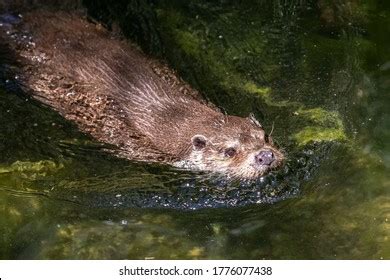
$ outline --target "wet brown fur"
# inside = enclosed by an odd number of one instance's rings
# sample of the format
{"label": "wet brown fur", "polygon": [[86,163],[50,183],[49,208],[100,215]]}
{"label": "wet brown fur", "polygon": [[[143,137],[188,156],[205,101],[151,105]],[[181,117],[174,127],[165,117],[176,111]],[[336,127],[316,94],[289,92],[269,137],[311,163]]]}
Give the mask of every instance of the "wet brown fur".
{"label": "wet brown fur", "polygon": [[[147,161],[158,161],[170,163],[185,159],[192,150],[191,139],[195,134],[210,136],[217,133],[219,138],[229,140],[234,134],[244,142],[250,142],[250,132],[260,128],[248,119],[225,115],[202,99],[199,93],[190,87],[165,65],[146,56],[135,46],[113,35],[99,25],[88,22],[84,17],[76,13],[58,12],[54,13],[40,10],[25,13],[21,22],[12,27],[13,31],[20,34],[24,33],[32,36],[31,42],[10,39],[0,27],[0,37],[7,42],[9,48],[15,50],[21,67],[19,81],[37,99],[53,108],[66,118],[75,122],[81,130],[91,135],[98,140],[118,147],[117,153],[129,159]],[[239,156],[246,156],[240,153],[234,161],[239,161]]]}

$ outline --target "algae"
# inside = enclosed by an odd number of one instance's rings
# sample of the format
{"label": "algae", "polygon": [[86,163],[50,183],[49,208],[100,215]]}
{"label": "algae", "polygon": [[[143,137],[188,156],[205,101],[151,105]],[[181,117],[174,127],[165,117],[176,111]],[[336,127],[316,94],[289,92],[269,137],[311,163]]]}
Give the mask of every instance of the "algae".
{"label": "algae", "polygon": [[0,175],[6,173],[18,172],[19,173],[32,173],[39,174],[44,176],[49,172],[55,172],[61,169],[65,166],[61,163],[58,164],[52,161],[46,160],[41,160],[43,161],[35,162],[29,162],[17,161],[13,163],[9,166],[0,166]]}

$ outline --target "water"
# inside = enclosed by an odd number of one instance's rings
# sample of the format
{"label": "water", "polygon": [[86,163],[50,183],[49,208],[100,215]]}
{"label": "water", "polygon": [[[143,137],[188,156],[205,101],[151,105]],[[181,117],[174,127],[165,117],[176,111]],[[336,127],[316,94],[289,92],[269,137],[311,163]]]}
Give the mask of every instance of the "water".
{"label": "water", "polygon": [[[137,1],[113,5],[108,1],[84,1],[90,14],[108,24],[114,19],[126,34],[149,52],[165,58],[188,81],[214,103],[229,113],[244,116],[254,112],[269,132],[274,125],[273,135],[289,156],[285,167],[254,183],[230,182],[163,166],[134,163],[111,156],[103,145],[78,132],[74,125],[62,119],[58,114],[28,98],[16,88],[14,78],[1,80],[0,105],[0,257],[4,259],[142,259],[146,258],[225,259],[390,259],[389,133],[390,43],[388,37],[390,25],[389,7],[381,1],[371,1],[361,4],[351,0],[342,5],[337,1],[250,1],[240,5],[233,1],[161,1],[157,4]],[[3,61],[1,71],[6,72]]]}

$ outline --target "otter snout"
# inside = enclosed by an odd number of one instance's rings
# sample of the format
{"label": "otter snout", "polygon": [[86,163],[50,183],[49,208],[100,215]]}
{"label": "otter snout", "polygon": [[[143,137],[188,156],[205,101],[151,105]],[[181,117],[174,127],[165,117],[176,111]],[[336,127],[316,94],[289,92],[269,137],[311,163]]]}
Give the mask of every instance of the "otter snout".
{"label": "otter snout", "polygon": [[264,151],[260,151],[255,157],[256,162],[260,165],[270,165],[274,162],[275,158],[274,153],[270,150],[262,150]]}

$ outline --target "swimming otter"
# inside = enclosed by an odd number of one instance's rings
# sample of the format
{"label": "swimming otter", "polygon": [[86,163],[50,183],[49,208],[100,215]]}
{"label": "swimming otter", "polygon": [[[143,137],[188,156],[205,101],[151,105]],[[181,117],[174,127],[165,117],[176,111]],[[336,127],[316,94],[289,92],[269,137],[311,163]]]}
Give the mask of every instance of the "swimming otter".
{"label": "swimming otter", "polygon": [[115,145],[118,155],[133,160],[167,163],[179,167],[221,173],[229,177],[253,179],[282,164],[283,155],[274,145],[271,138],[267,137],[259,122],[252,117],[244,118],[226,115],[202,99],[199,93],[191,88],[163,64],[146,56],[136,47],[116,37],[99,25],[89,22],[78,13],[39,11],[28,11],[19,17],[3,16],[0,28],[0,38],[7,44],[7,48],[14,50],[18,64],[17,80],[34,98],[53,108],[66,118],[77,123],[80,130],[89,134],[99,141]]}

